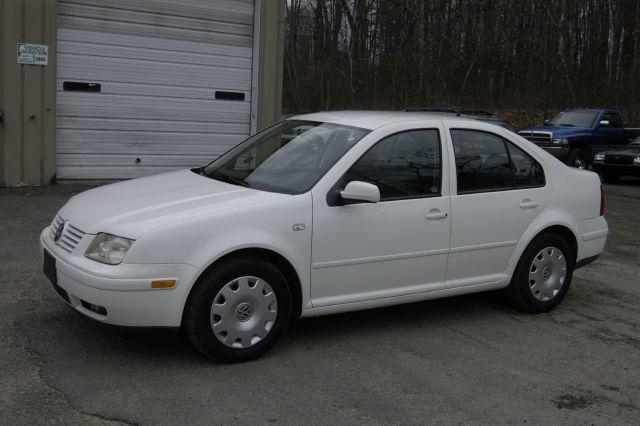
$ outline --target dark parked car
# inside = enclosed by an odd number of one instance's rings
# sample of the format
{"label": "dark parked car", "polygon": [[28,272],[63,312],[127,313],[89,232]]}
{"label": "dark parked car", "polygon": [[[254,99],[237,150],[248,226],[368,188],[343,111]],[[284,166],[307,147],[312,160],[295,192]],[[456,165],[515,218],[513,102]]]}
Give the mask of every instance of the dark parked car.
{"label": "dark parked car", "polygon": [[491,113],[479,110],[461,109],[445,107],[443,108],[429,108],[417,107],[415,108],[407,108],[402,111],[411,112],[420,112],[433,113],[457,116],[459,117],[473,119],[497,125],[511,131],[515,130],[510,126],[500,117]]}
{"label": "dark parked car", "polygon": [[640,135],[640,129],[624,128],[620,114],[616,109],[572,109],[560,112],[553,119],[545,121],[543,126],[533,127],[520,130],[518,134],[538,145],[570,166],[578,168],[587,168],[590,164],[594,154],[613,149],[621,148]]}
{"label": "dark parked car", "polygon": [[595,155],[592,169],[602,176],[603,181],[614,182],[625,176],[636,176],[640,177],[640,136],[626,147],[619,149],[602,152]]}

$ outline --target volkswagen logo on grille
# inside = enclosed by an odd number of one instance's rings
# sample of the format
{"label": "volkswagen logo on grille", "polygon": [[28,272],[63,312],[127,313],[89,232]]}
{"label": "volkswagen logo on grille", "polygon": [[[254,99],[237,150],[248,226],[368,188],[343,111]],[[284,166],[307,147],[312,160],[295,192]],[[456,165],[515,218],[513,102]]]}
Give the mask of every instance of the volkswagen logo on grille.
{"label": "volkswagen logo on grille", "polygon": [[250,320],[253,315],[253,309],[251,304],[244,302],[239,305],[236,309],[236,316],[239,321],[244,322]]}
{"label": "volkswagen logo on grille", "polygon": [[65,222],[62,222],[59,226],[55,233],[54,237],[54,241],[59,241],[63,233],[65,225]]}

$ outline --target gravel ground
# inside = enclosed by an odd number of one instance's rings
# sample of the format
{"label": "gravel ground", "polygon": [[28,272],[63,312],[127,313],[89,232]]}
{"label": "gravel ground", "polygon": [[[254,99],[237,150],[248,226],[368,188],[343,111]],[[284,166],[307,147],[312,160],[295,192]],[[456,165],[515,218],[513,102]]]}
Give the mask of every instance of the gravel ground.
{"label": "gravel ground", "polygon": [[173,341],[114,329],[90,322],[63,305],[42,273],[37,236],[71,195],[88,187],[63,185],[38,188],[0,189],[0,331],[0,411],[3,424],[26,423],[299,423],[554,423],[637,424],[640,418],[640,196],[640,180],[606,186],[607,216],[612,231],[605,252],[597,262],[576,272],[573,285],[564,302],[553,312],[536,316],[524,314],[507,307],[499,293],[480,294],[361,312],[302,320],[294,323],[275,349],[259,361],[234,365],[213,364],[202,357],[183,340]]}

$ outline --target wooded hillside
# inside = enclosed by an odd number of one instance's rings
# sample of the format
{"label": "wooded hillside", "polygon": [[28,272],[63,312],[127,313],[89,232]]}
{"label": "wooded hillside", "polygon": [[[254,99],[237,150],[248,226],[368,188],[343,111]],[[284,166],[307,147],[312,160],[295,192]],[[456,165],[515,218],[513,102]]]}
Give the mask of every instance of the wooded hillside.
{"label": "wooded hillside", "polygon": [[535,111],[539,115],[567,107],[618,107],[635,126],[640,124],[640,0],[288,0],[286,10],[286,43],[284,73],[284,111],[292,112],[353,108],[397,109],[414,106],[453,106],[479,108],[492,111]]}

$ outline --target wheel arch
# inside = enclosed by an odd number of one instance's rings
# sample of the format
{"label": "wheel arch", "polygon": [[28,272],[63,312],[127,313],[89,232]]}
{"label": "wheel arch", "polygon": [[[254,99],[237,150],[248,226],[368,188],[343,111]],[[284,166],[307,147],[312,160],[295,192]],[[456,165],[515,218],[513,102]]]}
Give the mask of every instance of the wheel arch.
{"label": "wheel arch", "polygon": [[536,233],[533,238],[529,242],[529,244],[538,237],[546,233],[553,233],[558,235],[562,237],[567,241],[571,248],[575,257],[574,262],[577,258],[578,254],[578,245],[577,238],[575,234],[571,229],[564,225],[556,224],[557,225],[552,225],[545,228]]}
{"label": "wheel arch", "polygon": [[[202,275],[222,262],[232,258],[252,256],[268,260],[271,263],[281,272],[287,281],[291,292],[292,302],[292,318],[300,318],[302,310],[302,284],[298,274],[290,261],[282,255],[271,249],[258,247],[246,247],[233,250],[217,258],[205,268],[200,273],[185,298],[186,303],[194,289],[195,285]],[[182,314],[184,316],[184,305]]]}
{"label": "wheel arch", "polygon": [[[573,251],[574,256],[574,263],[577,259],[579,248],[576,230],[575,230],[567,223],[561,220],[550,223],[544,226],[540,226],[543,219],[539,218],[536,224],[532,224],[529,230],[525,232],[517,246],[517,248],[512,255],[507,267],[507,271],[508,280],[510,281],[521,257],[528,246],[538,237],[546,233],[554,233],[564,238],[568,243]],[[540,227],[536,229],[539,225]]]}

